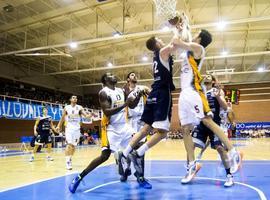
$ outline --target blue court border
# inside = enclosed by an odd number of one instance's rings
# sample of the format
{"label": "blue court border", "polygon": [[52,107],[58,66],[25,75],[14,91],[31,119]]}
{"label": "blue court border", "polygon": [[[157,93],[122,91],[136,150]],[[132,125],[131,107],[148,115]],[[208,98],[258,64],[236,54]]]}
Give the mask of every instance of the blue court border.
{"label": "blue court border", "polygon": [[125,183],[121,183],[115,169],[116,169],[114,164],[101,167],[95,170],[84,179],[85,183],[80,185],[76,193],[72,194],[66,189],[74,176],[74,174],[59,177],[0,192],[0,199],[3,200],[24,200],[34,199],[45,200],[74,199],[82,200],[124,199],[129,200],[134,199],[205,199],[209,200],[224,199],[250,199],[254,200],[258,199],[267,200],[270,196],[270,161],[245,161],[242,168],[239,173],[235,175],[236,185],[230,188],[224,188],[223,185],[225,176],[223,166],[217,161],[203,161],[203,166],[196,179],[191,184],[183,185],[180,182],[180,178],[185,174],[184,161],[169,161],[155,160],[146,162],[146,175],[153,186],[153,190],[146,190],[138,187],[136,180],[132,177]]}

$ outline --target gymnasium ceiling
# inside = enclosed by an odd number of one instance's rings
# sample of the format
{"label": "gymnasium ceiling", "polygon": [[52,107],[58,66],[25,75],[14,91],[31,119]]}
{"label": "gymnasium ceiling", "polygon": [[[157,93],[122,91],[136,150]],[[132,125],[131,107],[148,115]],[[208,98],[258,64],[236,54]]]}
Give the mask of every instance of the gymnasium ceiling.
{"label": "gymnasium ceiling", "polygon": [[[21,80],[33,76],[33,72],[38,72],[39,76],[59,79],[72,82],[73,86],[89,91],[96,91],[100,86],[100,77],[105,71],[110,71],[116,74],[120,81],[124,81],[126,74],[130,71],[136,71],[140,79],[146,84],[151,83],[151,53],[145,49],[145,40],[154,34],[168,42],[172,36],[171,31],[163,31],[166,24],[155,16],[155,7],[152,0],[108,0],[100,3],[95,0],[0,0],[0,60],[14,64],[19,69],[24,72],[17,78]],[[184,10],[189,17],[193,34],[201,28],[208,29],[214,36],[213,44],[207,49],[207,58],[202,70],[203,75],[207,71],[214,72],[219,75],[219,79],[225,83],[265,82],[270,80],[270,0],[178,0],[177,9]],[[179,81],[179,65],[177,61],[174,68],[174,78],[177,85]],[[77,42],[78,48],[70,48],[70,42]],[[142,56],[147,56],[149,61],[143,61]],[[112,36],[118,32],[120,36]],[[108,62],[112,62],[112,66],[108,66]],[[223,29],[217,25],[224,25]],[[259,68],[265,72],[258,72]]]}

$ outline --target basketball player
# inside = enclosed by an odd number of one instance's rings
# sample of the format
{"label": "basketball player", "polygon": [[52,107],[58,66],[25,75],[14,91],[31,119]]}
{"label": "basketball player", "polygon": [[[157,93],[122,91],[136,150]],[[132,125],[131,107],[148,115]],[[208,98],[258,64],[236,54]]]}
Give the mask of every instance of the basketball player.
{"label": "basketball player", "polygon": [[[151,87],[153,87],[147,99],[141,119],[145,123],[143,127],[139,132],[135,134],[128,145],[123,152],[119,152],[119,166],[123,171],[124,165],[127,161],[128,155],[133,163],[136,170],[141,177],[143,174],[142,166],[143,160],[143,156],[147,150],[155,145],[164,138],[166,137],[169,130],[170,124],[172,102],[171,101],[171,91],[175,89],[173,83],[172,74],[172,70],[173,60],[171,54],[174,50],[173,45],[165,45],[161,39],[155,37],[151,37],[146,41],[146,46],[149,50],[154,52],[153,65],[153,72],[154,82]],[[136,150],[133,149],[139,144],[140,140],[147,136],[151,128],[153,128],[154,135],[144,144]]]}
{"label": "basketball player", "polygon": [[[207,139],[209,139],[212,148],[216,150],[219,154],[225,168],[226,174],[226,181],[224,185],[225,187],[229,187],[233,185],[233,177],[230,171],[230,165],[231,165],[227,154],[227,150],[226,150],[217,136],[208,128],[201,122],[198,126],[194,127],[196,128],[192,131],[193,142],[195,143],[195,146],[203,149],[207,147],[206,144]],[[228,108],[225,100],[224,93],[221,88],[213,87],[216,83],[216,79],[215,77],[211,75],[207,75],[204,80],[204,84],[206,88],[206,94],[209,105],[214,115],[213,117],[213,121],[217,124],[221,126],[222,121],[224,116],[224,111],[227,111]]]}
{"label": "basketball player", "polygon": [[81,133],[80,134],[81,116],[82,116],[86,118],[91,118],[92,114],[85,111],[84,111],[83,107],[77,104],[77,96],[73,95],[70,99],[70,105],[65,106],[62,116],[57,126],[57,130],[60,130],[64,121],[66,120],[65,132],[66,142],[67,143],[65,151],[66,163],[66,169],[68,170],[72,170],[72,156],[73,156],[75,152],[75,148],[79,141]]}
{"label": "basketball player", "polygon": [[[102,76],[101,81],[104,87],[99,93],[99,101],[104,115],[101,122],[102,128],[101,137],[101,141],[102,151],[100,156],[91,161],[89,165],[80,174],[75,177],[69,187],[70,192],[75,193],[75,192],[81,181],[84,177],[98,166],[108,160],[112,152],[117,152],[122,146],[122,148],[126,147],[131,138],[134,131],[130,128],[126,122],[126,112],[125,108],[128,106],[134,109],[133,102],[137,102],[140,98],[139,94],[135,99],[129,98],[125,101],[124,91],[120,88],[116,87],[117,80],[115,76],[110,73],[107,73]],[[119,171],[119,175],[123,175],[124,171]]]}
{"label": "basketball player", "polygon": [[54,132],[57,132],[52,122],[51,116],[48,116],[48,109],[45,107],[43,107],[42,110],[43,115],[42,116],[37,118],[34,127],[34,134],[36,137],[34,149],[33,148],[32,154],[29,160],[31,162],[35,161],[34,160],[35,155],[40,145],[46,144],[47,146],[47,157],[46,157],[48,161],[53,161],[53,158],[51,157],[52,141],[51,135],[50,132],[51,128]]}
{"label": "basketball player", "polygon": [[[212,113],[202,89],[201,84],[202,78],[199,71],[200,71],[203,61],[205,53],[205,49],[212,41],[212,35],[206,30],[201,30],[197,36],[193,40],[193,42],[184,42],[179,36],[175,35],[173,41],[173,45],[177,47],[182,51],[181,55],[182,61],[183,59],[181,70],[181,91],[178,104],[179,106],[179,117],[182,129],[184,142],[189,162],[186,176],[182,179],[181,183],[189,183],[196,174],[200,168],[200,165],[195,162],[194,149],[194,144],[190,132],[193,130],[194,126],[199,124],[201,120],[211,131],[216,134],[229,151],[229,156],[232,163],[231,170],[234,174],[239,168],[241,159],[240,155],[232,145],[224,134],[222,129],[212,120],[213,113]],[[176,24],[176,28],[181,32],[184,22],[180,20]]]}
{"label": "basketball player", "polygon": [[[132,109],[127,107],[127,116],[129,125],[133,128],[134,132],[135,133],[139,132],[142,127],[143,127],[144,123],[144,122],[141,121],[141,117],[143,113],[144,107],[146,100],[147,96],[150,92],[150,90],[147,86],[139,85],[137,83],[137,77],[135,73],[134,72],[130,72],[127,76],[127,82],[125,86],[123,87],[126,98],[133,93],[138,93],[142,92],[142,96],[140,98],[136,107]],[[123,176],[121,176],[121,181],[126,181],[129,174],[130,176],[131,172],[130,166],[127,166],[127,168]],[[147,138],[143,138],[135,148],[136,149],[143,145]],[[142,167],[142,174],[144,177],[144,169],[145,163],[144,158],[143,156]],[[141,183],[137,171],[133,174],[135,175],[137,179],[139,184]],[[149,186],[150,188],[150,183]]]}

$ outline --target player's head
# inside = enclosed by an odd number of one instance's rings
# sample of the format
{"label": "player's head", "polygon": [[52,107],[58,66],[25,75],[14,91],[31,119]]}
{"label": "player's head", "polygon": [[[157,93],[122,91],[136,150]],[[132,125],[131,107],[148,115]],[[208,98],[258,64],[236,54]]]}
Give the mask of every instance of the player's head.
{"label": "player's head", "polygon": [[154,36],[150,37],[146,42],[146,46],[148,50],[153,51],[157,51],[163,47],[165,46],[165,44],[161,39]]}
{"label": "player's head", "polygon": [[136,72],[131,72],[129,73],[128,73],[127,77],[127,81],[128,83],[132,82],[133,83],[137,83],[137,77],[135,73]]}
{"label": "player's head", "polygon": [[204,79],[204,84],[206,85],[213,86],[214,88],[215,84],[217,84],[217,79],[214,75],[210,74],[207,74]]}
{"label": "player's head", "polygon": [[212,42],[212,36],[207,30],[203,29],[201,30],[200,31],[194,39],[193,37],[193,42],[197,43],[201,45],[205,48]]}
{"label": "player's head", "polygon": [[103,85],[115,85],[117,82],[117,80],[115,76],[111,73],[108,72],[102,75],[104,76],[101,77],[101,81]]}
{"label": "player's head", "polygon": [[70,102],[73,104],[76,104],[77,102],[77,96],[76,95],[72,95],[70,98]]}
{"label": "player's head", "polygon": [[42,107],[42,112],[45,117],[48,113],[48,108],[45,106]]}

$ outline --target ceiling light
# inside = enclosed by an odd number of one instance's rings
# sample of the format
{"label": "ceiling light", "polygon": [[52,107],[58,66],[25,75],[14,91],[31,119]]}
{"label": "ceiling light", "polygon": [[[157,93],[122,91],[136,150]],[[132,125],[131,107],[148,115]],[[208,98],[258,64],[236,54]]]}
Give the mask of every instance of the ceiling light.
{"label": "ceiling light", "polygon": [[108,67],[112,67],[114,65],[110,62],[108,62],[107,65]]}
{"label": "ceiling light", "polygon": [[78,47],[78,44],[76,42],[72,42],[68,45],[72,48],[73,48],[73,49]]}
{"label": "ceiling light", "polygon": [[226,26],[227,23],[225,21],[221,21],[217,23],[217,27],[219,30],[223,30]]}
{"label": "ceiling light", "polygon": [[228,51],[224,50],[221,52],[222,57],[223,56],[224,56],[228,55]]}
{"label": "ceiling light", "polygon": [[148,58],[145,54],[142,58],[142,61],[148,61]]}
{"label": "ceiling light", "polygon": [[259,72],[264,72],[264,67],[260,67],[256,70]]}

